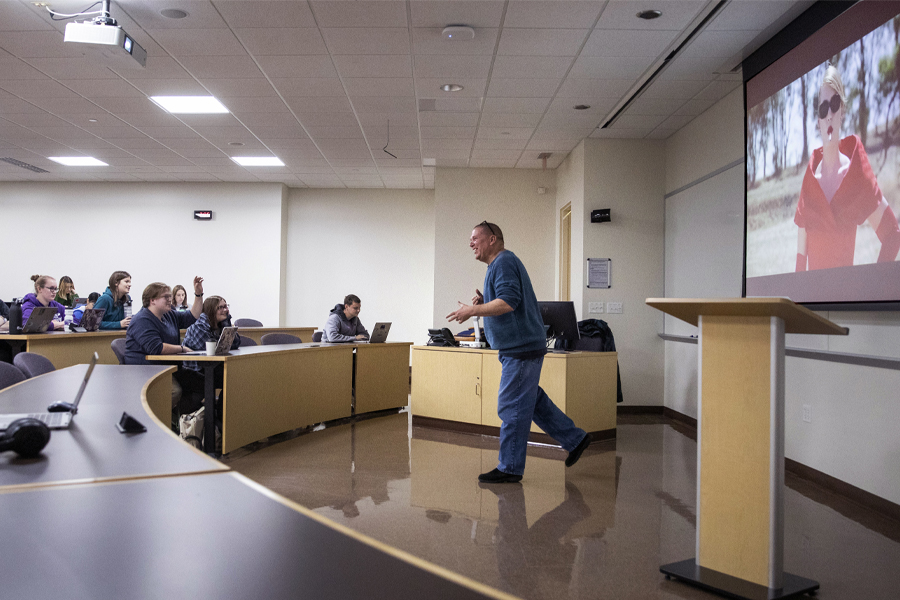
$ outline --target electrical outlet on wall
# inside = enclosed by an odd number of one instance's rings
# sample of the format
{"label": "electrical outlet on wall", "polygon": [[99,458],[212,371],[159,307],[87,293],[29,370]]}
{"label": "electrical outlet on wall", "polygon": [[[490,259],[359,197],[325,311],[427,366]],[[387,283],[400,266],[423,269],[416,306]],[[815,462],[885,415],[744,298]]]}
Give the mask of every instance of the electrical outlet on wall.
{"label": "electrical outlet on wall", "polygon": [[604,313],[604,307],[602,302],[589,302],[589,314],[600,314]]}
{"label": "electrical outlet on wall", "polygon": [[610,314],[621,314],[623,311],[623,306],[621,302],[606,302],[606,312]]}
{"label": "electrical outlet on wall", "polygon": [[811,423],[811,404],[802,404],[802,420],[807,423]]}

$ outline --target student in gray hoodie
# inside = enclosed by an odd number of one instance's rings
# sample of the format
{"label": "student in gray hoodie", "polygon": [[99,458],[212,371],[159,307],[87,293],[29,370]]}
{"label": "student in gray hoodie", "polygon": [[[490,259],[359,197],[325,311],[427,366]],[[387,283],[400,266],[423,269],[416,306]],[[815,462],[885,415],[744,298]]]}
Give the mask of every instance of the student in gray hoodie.
{"label": "student in gray hoodie", "polygon": [[359,320],[358,315],[361,309],[361,299],[355,295],[350,294],[345,297],[343,304],[338,304],[332,309],[323,329],[322,342],[351,342],[359,340],[365,340],[369,339],[369,334]]}

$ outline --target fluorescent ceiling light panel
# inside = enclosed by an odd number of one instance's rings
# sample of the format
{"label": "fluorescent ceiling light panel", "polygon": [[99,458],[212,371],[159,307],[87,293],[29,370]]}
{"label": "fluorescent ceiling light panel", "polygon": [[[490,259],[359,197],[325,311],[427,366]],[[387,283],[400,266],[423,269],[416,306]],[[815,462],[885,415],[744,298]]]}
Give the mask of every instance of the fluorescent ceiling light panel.
{"label": "fluorescent ceiling light panel", "polygon": [[48,157],[48,159],[63,165],[66,166],[108,166],[108,164],[93,157],[75,156],[77,157]]}
{"label": "fluorescent ceiling light panel", "polygon": [[174,114],[202,114],[229,113],[229,111],[219,100],[212,96],[151,96],[150,99],[167,111]]}
{"label": "fluorescent ceiling light panel", "polygon": [[277,157],[231,157],[233,161],[242,166],[276,166],[278,167],[285,166],[283,162]]}

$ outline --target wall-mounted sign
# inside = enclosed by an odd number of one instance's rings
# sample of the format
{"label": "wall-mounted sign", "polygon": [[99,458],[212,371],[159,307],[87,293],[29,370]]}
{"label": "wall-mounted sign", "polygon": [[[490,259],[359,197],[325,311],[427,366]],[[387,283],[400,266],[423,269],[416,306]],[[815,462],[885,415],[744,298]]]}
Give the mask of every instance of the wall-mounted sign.
{"label": "wall-mounted sign", "polygon": [[192,213],[194,214],[194,219],[202,221],[208,221],[212,220],[213,216],[212,211],[208,210],[196,210]]}
{"label": "wall-mounted sign", "polygon": [[607,258],[587,258],[587,274],[588,288],[597,288],[606,289],[611,288],[611,259]]}

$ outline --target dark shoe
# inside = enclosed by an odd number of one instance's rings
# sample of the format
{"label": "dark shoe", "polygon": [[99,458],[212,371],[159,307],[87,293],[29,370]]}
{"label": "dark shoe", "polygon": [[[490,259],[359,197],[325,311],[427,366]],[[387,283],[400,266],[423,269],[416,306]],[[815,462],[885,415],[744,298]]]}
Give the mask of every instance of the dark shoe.
{"label": "dark shoe", "polygon": [[521,481],[522,477],[521,475],[510,474],[503,472],[496,468],[489,472],[479,475],[478,480],[483,483],[515,483]]}
{"label": "dark shoe", "polygon": [[580,458],[585,449],[590,445],[591,441],[590,436],[586,435],[576,448],[571,451],[565,461],[565,467],[572,467]]}

